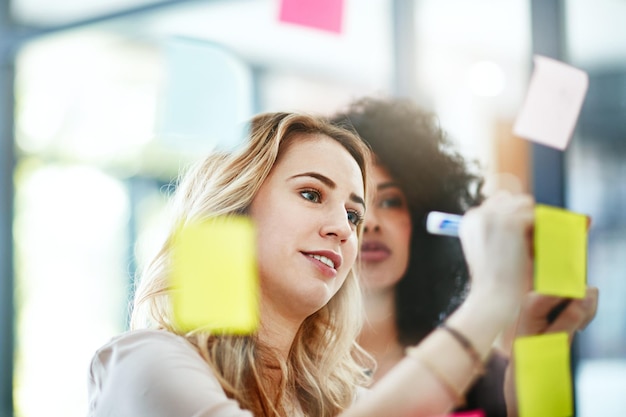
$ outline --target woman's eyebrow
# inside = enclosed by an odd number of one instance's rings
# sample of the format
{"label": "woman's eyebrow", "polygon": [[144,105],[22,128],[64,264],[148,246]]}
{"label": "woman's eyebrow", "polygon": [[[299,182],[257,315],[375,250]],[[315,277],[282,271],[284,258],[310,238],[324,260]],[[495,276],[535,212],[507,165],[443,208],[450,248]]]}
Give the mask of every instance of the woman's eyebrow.
{"label": "woman's eyebrow", "polygon": [[363,209],[367,208],[366,207],[364,200],[364,199],[357,195],[353,193],[350,196],[350,200],[363,206]]}
{"label": "woman's eyebrow", "polygon": [[[327,186],[332,189],[336,189],[336,183],[329,178],[319,173],[315,172],[304,172],[306,173],[297,174],[288,178],[291,179],[302,177],[311,177],[316,179],[323,183]],[[364,210],[366,206],[363,198],[353,193],[350,196],[350,200],[363,206]]]}
{"label": "woman's eyebrow", "polygon": [[336,188],[336,183],[329,178],[319,173],[315,172],[304,172],[306,173],[297,174],[293,176],[289,177],[289,179],[291,179],[301,177],[311,177],[316,179],[328,186],[329,188],[334,189]]}
{"label": "woman's eyebrow", "polygon": [[389,188],[399,188],[401,189],[400,185],[396,182],[392,181],[387,182],[381,183],[377,185],[377,190],[381,191]]}

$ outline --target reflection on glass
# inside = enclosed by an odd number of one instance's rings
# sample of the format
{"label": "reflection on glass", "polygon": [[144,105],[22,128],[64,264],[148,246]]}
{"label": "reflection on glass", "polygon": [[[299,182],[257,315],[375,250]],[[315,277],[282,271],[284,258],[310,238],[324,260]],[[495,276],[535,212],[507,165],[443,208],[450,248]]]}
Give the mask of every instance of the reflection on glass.
{"label": "reflection on glass", "polygon": [[147,44],[122,41],[119,37],[94,30],[53,37],[29,44],[17,59],[16,141],[19,159],[16,174],[15,226],[16,318],[16,337],[14,391],[15,413],[18,417],[48,416],[53,417],[83,416],[87,411],[86,384],[90,360],[96,349],[110,338],[126,329],[129,308],[128,301],[135,267],[133,248],[138,228],[132,219],[143,217],[137,210],[155,211],[162,208],[155,203],[146,208],[128,180],[137,174],[175,177],[179,162],[175,152],[170,151],[169,165],[162,162],[162,150],[149,148],[153,144],[160,70],[156,48]]}
{"label": "reflection on glass", "polygon": [[85,383],[89,361],[95,349],[113,334],[123,330],[125,313],[125,295],[128,287],[127,270],[127,242],[128,200],[122,183],[93,168],[73,165],[31,165],[26,162],[21,165],[17,179],[16,212],[15,218],[17,345],[15,375],[15,397],[17,416],[71,416],[84,414],[86,409]]}

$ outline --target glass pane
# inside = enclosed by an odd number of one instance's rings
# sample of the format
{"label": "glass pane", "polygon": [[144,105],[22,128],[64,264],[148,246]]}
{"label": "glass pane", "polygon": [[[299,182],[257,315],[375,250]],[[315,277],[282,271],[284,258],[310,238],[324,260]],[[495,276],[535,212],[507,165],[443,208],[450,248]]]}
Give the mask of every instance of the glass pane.
{"label": "glass pane", "polygon": [[83,415],[86,409],[85,383],[91,354],[111,335],[123,329],[125,320],[129,250],[127,227],[129,204],[123,183],[92,167],[72,164],[53,164],[23,159],[18,168],[15,221],[17,344],[15,374],[15,406],[17,416],[58,416]]}
{"label": "glass pane", "polygon": [[[257,69],[245,101],[247,113],[252,102],[260,110],[289,107],[330,113],[353,97],[373,91],[386,91],[390,83],[389,2],[385,0],[351,2],[346,32],[340,36],[280,24],[273,13],[275,1],[191,2],[144,15],[126,18],[32,41],[20,51],[17,61],[16,143],[18,154],[15,227],[16,285],[16,325],[15,410],[18,417],[62,417],[86,415],[88,363],[96,349],[110,338],[126,329],[135,270],[162,242],[166,225],[163,216],[168,184],[175,179],[180,169],[199,156],[206,122],[193,127],[185,117],[200,99],[219,103],[230,92],[198,90],[199,86],[210,88],[201,77],[188,83],[170,83],[178,70],[185,67],[178,52],[166,46],[174,34],[195,37],[196,46],[210,44],[229,52],[236,51],[241,72],[249,85],[250,61]],[[183,126],[191,129],[191,142],[175,136]],[[176,93],[178,88],[192,90],[194,97]],[[239,24],[246,30],[232,30]]]}
{"label": "glass pane", "polygon": [[[529,3],[524,0],[507,1],[485,0],[468,2],[461,0],[423,0],[416,3],[417,59],[417,79],[421,101],[438,115],[443,126],[457,143],[464,155],[478,160],[483,164],[489,179],[498,177],[502,181],[503,168],[511,174],[510,167],[502,167],[495,152],[500,144],[510,142],[512,126],[526,91],[531,49]],[[516,179],[510,174],[509,180],[524,183],[524,178]],[[519,151],[514,158],[519,159]]]}
{"label": "glass pane", "polygon": [[[16,142],[19,156],[16,174],[16,192],[14,228],[15,244],[16,297],[15,414],[20,417],[51,416],[82,416],[87,412],[86,386],[90,359],[96,350],[111,337],[126,330],[134,266],[135,235],[146,226],[135,221],[138,210],[143,210],[147,220],[162,204],[147,204],[150,193],[134,187],[129,178],[148,175],[174,178],[180,162],[176,152],[170,151],[169,165],[161,161],[162,151],[153,148],[160,69],[156,48],[94,31],[84,31],[34,42],[20,52],[17,64]],[[151,187],[160,193],[159,185]]]}
{"label": "glass pane", "polygon": [[602,0],[591,3],[579,0],[568,0],[566,4],[567,54],[573,64],[588,72],[590,79],[589,89],[574,138],[566,155],[567,180],[566,189],[567,205],[573,210],[588,214],[592,217],[589,239],[588,282],[600,288],[600,301],[597,316],[590,326],[578,336],[580,360],[576,375],[578,416],[582,417],[626,415],[626,402],[623,389],[626,385],[626,304],[623,300],[626,293],[626,193],[626,83],[626,27],[623,23],[626,12],[626,3],[618,0]]}

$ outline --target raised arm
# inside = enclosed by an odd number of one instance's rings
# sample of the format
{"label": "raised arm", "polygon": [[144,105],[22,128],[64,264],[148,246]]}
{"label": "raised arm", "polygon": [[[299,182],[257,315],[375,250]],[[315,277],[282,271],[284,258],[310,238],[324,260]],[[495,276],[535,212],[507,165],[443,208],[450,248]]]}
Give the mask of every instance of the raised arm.
{"label": "raised arm", "polygon": [[417,347],[409,348],[407,357],[378,382],[368,395],[344,413],[341,417],[390,416],[428,416],[444,414],[456,406],[471,383],[480,373],[485,360],[497,335],[517,317],[524,296],[530,288],[532,265],[530,250],[530,240],[534,218],[533,213],[533,200],[528,196],[513,196],[506,194],[498,194],[466,214],[460,230],[462,244],[472,276],[472,284],[466,302],[446,321],[446,327],[435,330]]}

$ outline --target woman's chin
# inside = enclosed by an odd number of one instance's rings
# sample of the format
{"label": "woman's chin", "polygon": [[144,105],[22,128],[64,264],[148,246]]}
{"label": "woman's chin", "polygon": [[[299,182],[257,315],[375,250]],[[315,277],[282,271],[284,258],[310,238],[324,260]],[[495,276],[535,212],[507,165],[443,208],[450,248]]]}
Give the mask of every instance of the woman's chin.
{"label": "woman's chin", "polygon": [[397,285],[401,278],[395,278],[388,276],[384,276],[376,275],[370,276],[361,274],[360,278],[361,285],[366,294],[369,293],[375,293],[386,292],[391,290]]}

